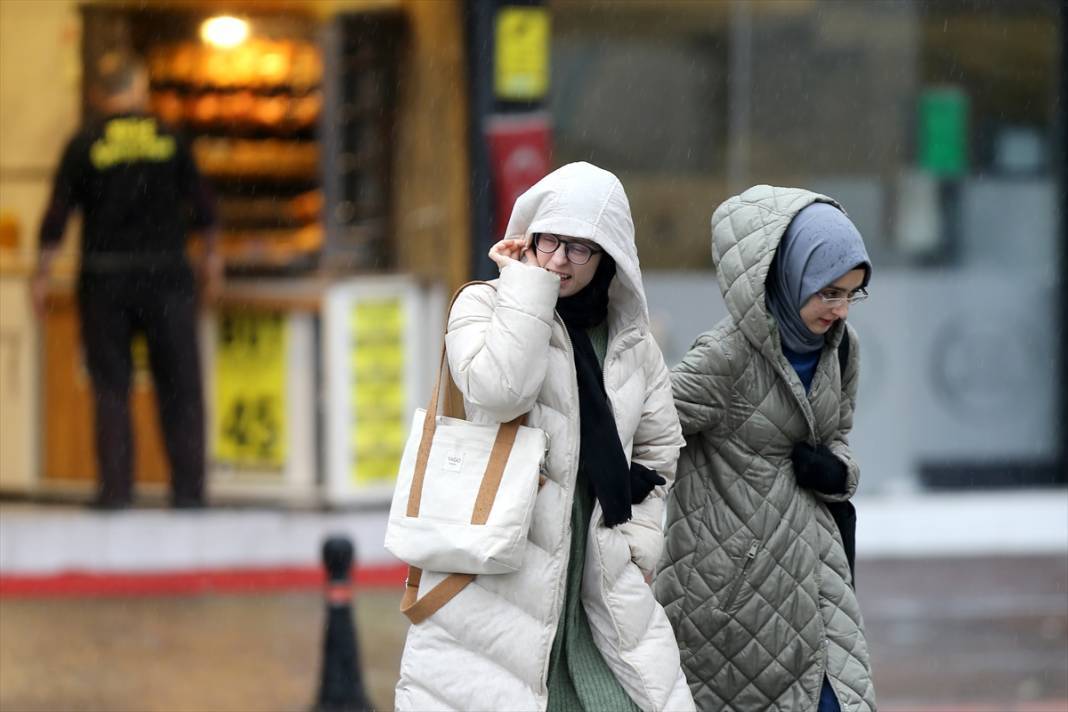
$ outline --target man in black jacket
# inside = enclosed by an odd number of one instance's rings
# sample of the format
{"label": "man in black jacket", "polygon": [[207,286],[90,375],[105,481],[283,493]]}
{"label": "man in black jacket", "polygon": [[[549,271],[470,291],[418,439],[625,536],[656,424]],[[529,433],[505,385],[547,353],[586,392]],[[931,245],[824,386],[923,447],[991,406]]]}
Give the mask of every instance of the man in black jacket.
{"label": "man in black jacket", "polygon": [[172,505],[179,508],[203,507],[205,463],[203,397],[197,330],[197,289],[185,250],[188,229],[201,229],[206,237],[205,286],[208,293],[216,290],[222,267],[214,253],[215,209],[189,149],[182,139],[147,113],[148,79],[143,65],[133,57],[115,54],[103,58],[90,96],[102,119],[90,121],[69,141],[56,174],[52,197],[40,229],[40,262],[30,286],[36,311],[42,315],[48,272],[73,209],[80,209],[83,217],[82,251],[77,294],[84,350],[94,396],[96,452],[100,485],[95,505],[106,510],[127,507],[132,501],[132,437],[129,407],[132,335],[140,330],[146,337],[171,475]]}

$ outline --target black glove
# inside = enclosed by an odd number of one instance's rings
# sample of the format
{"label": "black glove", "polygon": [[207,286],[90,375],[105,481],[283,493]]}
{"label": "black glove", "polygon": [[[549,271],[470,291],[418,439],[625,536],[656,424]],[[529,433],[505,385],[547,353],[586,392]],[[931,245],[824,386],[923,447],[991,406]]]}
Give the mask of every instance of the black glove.
{"label": "black glove", "polygon": [[631,504],[638,504],[642,502],[657,485],[662,485],[666,484],[666,480],[654,471],[637,463],[632,462],[630,466],[630,478]]}
{"label": "black glove", "polygon": [[794,447],[791,456],[794,467],[795,478],[800,486],[830,495],[845,493],[847,488],[848,470],[845,464],[840,460],[825,445],[812,446],[805,442],[798,442]]}

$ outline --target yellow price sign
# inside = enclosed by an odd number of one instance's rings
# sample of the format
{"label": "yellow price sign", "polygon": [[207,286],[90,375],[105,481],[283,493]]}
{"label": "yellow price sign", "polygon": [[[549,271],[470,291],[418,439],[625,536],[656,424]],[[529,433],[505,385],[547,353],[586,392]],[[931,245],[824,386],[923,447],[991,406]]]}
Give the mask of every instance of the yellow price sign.
{"label": "yellow price sign", "polygon": [[394,381],[387,383],[364,383],[353,389],[354,407],[363,419],[383,419],[396,422],[404,417],[405,401],[405,395],[402,382]]}
{"label": "yellow price sign", "polygon": [[549,81],[549,39],[550,23],[548,9],[541,7],[504,7],[496,14],[495,71],[494,87],[496,95],[500,99],[525,101],[541,99],[547,93]]}
{"label": "yellow price sign", "polygon": [[394,299],[362,301],[353,311],[350,317],[350,328],[353,334],[360,342],[397,340],[401,337],[404,325],[403,312],[400,308],[398,300]]}
{"label": "yellow price sign", "polygon": [[350,361],[355,377],[359,382],[368,383],[395,383],[401,380],[404,364],[404,351],[400,342],[392,343],[371,343],[360,346],[354,350]]}
{"label": "yellow price sign", "polygon": [[405,395],[406,346],[403,333],[406,325],[404,302],[398,298],[362,300],[354,306],[349,318],[350,348],[348,363],[352,380],[349,394],[352,410],[349,438],[350,476],[357,485],[390,482],[395,478],[403,451],[406,428]]}
{"label": "yellow price sign", "polygon": [[219,462],[245,468],[265,468],[279,471],[285,466],[287,433],[285,389],[288,334],[286,320],[281,313],[245,313],[220,314],[217,324],[217,345],[214,363],[214,399],[215,417],[214,458]]}

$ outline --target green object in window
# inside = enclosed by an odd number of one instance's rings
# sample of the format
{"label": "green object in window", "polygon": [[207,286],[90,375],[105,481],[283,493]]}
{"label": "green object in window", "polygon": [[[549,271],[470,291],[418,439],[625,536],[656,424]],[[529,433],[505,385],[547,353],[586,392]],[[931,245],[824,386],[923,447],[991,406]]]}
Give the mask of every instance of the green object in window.
{"label": "green object in window", "polygon": [[948,178],[959,177],[967,172],[967,133],[968,99],[962,89],[952,87],[925,89],[919,96],[919,161],[921,168],[938,177]]}

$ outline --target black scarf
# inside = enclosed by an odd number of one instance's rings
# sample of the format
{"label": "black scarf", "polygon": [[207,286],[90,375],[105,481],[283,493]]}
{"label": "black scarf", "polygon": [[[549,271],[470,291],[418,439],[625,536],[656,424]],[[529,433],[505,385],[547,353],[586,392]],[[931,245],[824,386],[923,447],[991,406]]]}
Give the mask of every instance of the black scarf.
{"label": "black scarf", "polygon": [[584,473],[603,512],[605,525],[611,528],[631,519],[631,504],[641,502],[656,484],[663,484],[664,480],[641,465],[628,466],[604,386],[603,371],[586,330],[603,322],[607,318],[608,289],[616,272],[616,264],[607,254],[603,254],[591,283],[572,297],[559,298],[556,309],[564,321],[573,345],[578,387],[580,414],[580,472]]}

